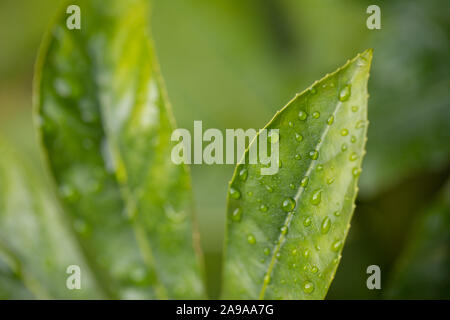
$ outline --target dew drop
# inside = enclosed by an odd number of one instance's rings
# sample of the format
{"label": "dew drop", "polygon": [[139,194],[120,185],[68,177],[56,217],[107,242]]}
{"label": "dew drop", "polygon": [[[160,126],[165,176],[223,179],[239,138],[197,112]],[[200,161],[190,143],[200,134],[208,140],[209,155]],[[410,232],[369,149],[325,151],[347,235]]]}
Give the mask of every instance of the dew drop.
{"label": "dew drop", "polygon": [[300,154],[296,154],[294,158],[297,160],[300,160],[301,159],[301,155]]}
{"label": "dew drop", "polygon": [[365,123],[364,120],[359,120],[356,124],[355,126],[357,130],[358,129],[363,128]]}
{"label": "dew drop", "polygon": [[255,244],[256,242],[256,241],[255,237],[251,234],[250,233],[247,237],[247,240],[249,244]]}
{"label": "dew drop", "polygon": [[273,192],[273,188],[268,185],[265,186],[265,187],[268,192],[272,193]]}
{"label": "dew drop", "polygon": [[346,85],[340,92],[339,95],[339,99],[341,102],[346,101],[348,100],[351,94],[351,87],[350,85]]}
{"label": "dew drop", "polygon": [[314,111],[316,112],[313,112],[312,116],[314,117],[312,118],[318,119],[320,117],[320,113],[318,111]]}
{"label": "dew drop", "polygon": [[270,283],[271,279],[269,275],[266,275],[264,278],[264,284],[266,284],[266,285]]}
{"label": "dew drop", "polygon": [[342,144],[341,149],[344,153],[348,148],[347,144],[343,143],[345,144]]}
{"label": "dew drop", "polygon": [[306,176],[301,180],[301,187],[305,188],[308,184],[309,180],[309,178],[310,177]]}
{"label": "dew drop", "polygon": [[303,221],[303,225],[306,227],[310,226],[311,224],[311,219],[309,217],[305,217]]}
{"label": "dew drop", "polygon": [[327,119],[327,123],[328,125],[332,125],[334,122],[334,116],[333,115],[331,116]]}
{"label": "dew drop", "polygon": [[361,171],[359,168],[356,167],[352,169],[352,173],[354,177],[358,177],[360,175]]}
{"label": "dew drop", "polygon": [[333,183],[335,180],[334,178],[330,178],[327,180],[327,184],[329,184],[329,185]]}
{"label": "dew drop", "polygon": [[299,142],[303,141],[303,136],[300,134],[296,133],[295,136],[296,140]]}
{"label": "dew drop", "polygon": [[307,114],[305,111],[300,111],[298,115],[299,119],[303,121],[306,120],[308,115]]}
{"label": "dew drop", "polygon": [[261,204],[259,208],[261,212],[267,212],[268,211],[268,207],[266,205],[262,204]]}
{"label": "dew drop", "polygon": [[318,151],[314,150],[313,150],[309,152],[309,156],[312,160],[316,160],[318,157]]}
{"label": "dew drop", "polygon": [[289,121],[288,124],[289,127],[293,127],[294,126],[292,121]]}
{"label": "dew drop", "polygon": [[315,93],[316,95],[317,90],[313,87],[310,89],[310,93],[314,95]]}
{"label": "dew drop", "polygon": [[308,294],[312,293],[314,290],[314,285],[313,283],[309,281],[305,281],[303,284],[303,291]]}
{"label": "dew drop", "polygon": [[331,219],[330,221],[329,217],[325,217],[322,222],[321,229],[322,234],[327,234],[329,232],[331,225]]}
{"label": "dew drop", "polygon": [[292,255],[297,255],[298,252],[297,249],[293,249],[291,252]]}
{"label": "dew drop", "polygon": [[331,249],[336,252],[340,250],[338,249],[340,249],[342,245],[342,241],[341,240],[337,240],[333,242]]}
{"label": "dew drop", "polygon": [[317,165],[316,170],[317,171],[323,171],[323,165],[319,165],[321,164]]}
{"label": "dew drop", "polygon": [[286,235],[288,232],[288,228],[285,226],[283,226],[280,230],[282,235]]}
{"label": "dew drop", "polygon": [[334,214],[337,218],[338,217],[340,216],[340,212],[339,211],[335,211]]}
{"label": "dew drop", "polygon": [[240,208],[236,208],[232,213],[231,218],[232,220],[237,222],[241,221],[242,217],[242,209]]}
{"label": "dew drop", "polygon": [[305,249],[303,253],[304,258],[310,257],[309,256],[310,252],[309,249]]}
{"label": "dew drop", "polygon": [[270,253],[270,249],[269,248],[265,248],[263,251],[263,252],[267,257]]}
{"label": "dew drop", "polygon": [[232,187],[230,187],[229,194],[231,198],[235,199],[239,199],[241,196],[240,191]]}
{"label": "dew drop", "polygon": [[349,132],[348,131],[347,129],[342,129],[341,132],[342,137],[343,136],[347,136]]}
{"label": "dew drop", "polygon": [[316,190],[312,195],[311,200],[311,204],[315,205],[319,205],[321,201],[321,196],[322,190],[320,189]]}
{"label": "dew drop", "polygon": [[294,190],[295,189],[295,185],[292,183],[290,184],[289,185],[290,189]]}
{"label": "dew drop", "polygon": [[241,181],[246,181],[248,176],[248,170],[246,168],[242,168],[244,169],[241,169],[239,173],[239,177]]}
{"label": "dew drop", "polygon": [[354,143],[357,141],[356,137],[354,136],[351,137],[351,142]]}
{"label": "dew drop", "polygon": [[285,199],[282,204],[282,208],[285,212],[289,212],[293,210],[294,209],[296,204],[295,200],[289,197]]}
{"label": "dew drop", "polygon": [[350,161],[354,161],[358,159],[358,155],[354,152],[350,155],[349,159]]}

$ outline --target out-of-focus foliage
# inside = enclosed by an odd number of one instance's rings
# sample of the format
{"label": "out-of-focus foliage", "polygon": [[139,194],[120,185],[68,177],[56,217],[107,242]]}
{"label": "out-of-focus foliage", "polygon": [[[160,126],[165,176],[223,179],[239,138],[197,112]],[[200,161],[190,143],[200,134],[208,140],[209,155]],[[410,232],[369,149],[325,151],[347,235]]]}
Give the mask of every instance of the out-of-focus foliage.
{"label": "out-of-focus foliage", "polygon": [[[275,175],[264,175],[265,165],[248,163],[250,150],[246,152],[246,162],[237,166],[229,188],[227,229],[223,281],[223,294],[224,298],[257,299],[323,299],[334,277],[349,228],[357,192],[357,184],[363,156],[367,130],[367,85],[372,54],[369,49],[333,73],[322,79],[289,102],[265,127],[269,132],[269,142],[279,144],[279,155],[280,167]],[[266,138],[260,133],[249,148],[261,147],[261,140]],[[273,128],[280,131],[271,135]]]}
{"label": "out-of-focus foliage", "polygon": [[[368,291],[365,285],[367,264],[379,264],[382,268],[383,289],[389,273],[408,236],[411,222],[441,187],[449,174],[449,95],[448,91],[450,63],[448,58],[450,35],[448,0],[411,1],[407,0],[376,1],[362,0],[228,0],[154,0],[152,22],[156,48],[179,126],[191,129],[193,120],[204,120],[204,127],[229,128],[261,128],[284,101],[322,75],[340,65],[343,58],[352,56],[368,47],[374,48],[375,54],[370,85],[368,151],[363,167],[360,195],[341,263],[329,293],[328,298],[380,298],[378,290]],[[36,157],[30,114],[32,65],[41,36],[62,1],[34,0],[24,1],[2,0],[0,7],[0,130],[12,144],[26,151],[27,157]],[[219,289],[220,260],[225,221],[226,189],[233,170],[232,166],[192,166],[196,210],[206,256],[210,292],[216,297]],[[382,30],[366,29],[366,7],[372,4],[380,5]]]}
{"label": "out-of-focus foliage", "polygon": [[419,217],[413,227],[411,237],[406,247],[405,251],[399,259],[387,296],[389,298],[414,299],[450,299],[450,189],[450,183],[447,183],[442,192],[436,200],[423,216]]}
{"label": "out-of-focus foliage", "polygon": [[109,1],[107,6],[100,0],[75,1],[80,6],[85,18],[80,31],[66,29],[66,16],[62,16],[47,38],[40,53],[36,71],[36,118],[44,153],[58,188],[58,193],[73,224],[85,252],[99,279],[112,297],[123,298],[200,298],[204,295],[200,263],[198,258],[197,235],[193,236],[189,173],[184,166],[177,166],[169,159],[173,144],[169,143],[172,130],[171,116],[163,85],[147,32],[148,4],[146,0]]}

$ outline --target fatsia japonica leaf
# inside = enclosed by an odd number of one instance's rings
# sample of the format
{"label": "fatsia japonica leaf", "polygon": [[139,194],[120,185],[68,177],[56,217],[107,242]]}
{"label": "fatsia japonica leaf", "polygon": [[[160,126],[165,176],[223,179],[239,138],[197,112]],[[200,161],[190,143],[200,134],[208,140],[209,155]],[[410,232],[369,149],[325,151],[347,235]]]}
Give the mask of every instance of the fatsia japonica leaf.
{"label": "fatsia japonica leaf", "polygon": [[[0,140],[0,217],[0,298],[17,299],[98,299],[106,297],[94,277],[80,249],[72,231],[60,214],[59,209],[54,198],[47,192],[48,188],[42,177],[38,175],[13,150]],[[73,272],[67,273],[68,266],[77,265],[81,269],[80,279],[81,290],[69,290],[66,284]]]}
{"label": "fatsia japonica leaf", "polygon": [[228,199],[228,211],[223,282],[223,297],[245,299],[321,299],[325,297],[340,260],[344,241],[348,232],[353,211],[367,131],[367,84],[373,51],[367,50],[333,73],[328,75],[290,101],[266,126],[266,130],[279,129],[277,139],[271,141],[279,143],[279,172],[273,175],[262,175],[261,169],[265,165],[241,163],[237,166],[230,184]]}
{"label": "fatsia japonica leaf", "polygon": [[36,117],[44,152],[65,207],[71,218],[81,243],[97,276],[110,296],[120,298],[201,298],[204,294],[196,233],[193,229],[189,173],[185,167],[172,164],[170,157],[171,144],[170,140],[173,124],[170,108],[148,33],[148,9],[146,0],[114,0],[110,1],[88,0],[72,2],[80,7],[82,15],[81,30],[69,30],[66,26],[66,16],[62,17],[45,40],[38,62],[35,88],[36,98]]}

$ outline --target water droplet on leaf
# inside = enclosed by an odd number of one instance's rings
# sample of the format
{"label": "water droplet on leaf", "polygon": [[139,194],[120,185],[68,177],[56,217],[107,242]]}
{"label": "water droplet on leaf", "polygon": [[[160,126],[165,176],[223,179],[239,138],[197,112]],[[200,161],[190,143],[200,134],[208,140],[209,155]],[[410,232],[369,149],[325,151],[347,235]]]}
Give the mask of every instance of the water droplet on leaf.
{"label": "water droplet on leaf", "polygon": [[351,87],[350,85],[346,85],[340,92],[339,95],[339,99],[341,102],[346,101],[348,100],[351,94]]}
{"label": "water droplet on leaf", "polygon": [[311,199],[311,203],[314,205],[319,205],[321,201],[321,196],[322,190],[320,189],[318,190],[316,190],[312,195]]}
{"label": "water droplet on leaf", "polygon": [[316,160],[318,157],[318,151],[314,150],[309,152],[309,156],[312,160]]}
{"label": "water droplet on leaf", "polygon": [[330,221],[329,217],[325,217],[323,221],[321,226],[321,230],[322,234],[326,234],[330,230],[331,224],[331,219]]}
{"label": "water droplet on leaf", "polygon": [[309,281],[305,281],[303,284],[303,291],[308,294],[312,293],[314,290],[314,285],[313,283]]}
{"label": "water droplet on leaf", "polygon": [[232,220],[237,222],[241,221],[242,217],[242,209],[240,208],[236,208],[232,213],[231,218]]}
{"label": "water droplet on leaf", "polygon": [[294,199],[293,199],[289,197],[285,199],[282,204],[282,208],[285,212],[289,212],[293,210],[294,209],[296,204]]}
{"label": "water droplet on leaf", "polygon": [[311,219],[309,217],[305,217],[303,221],[303,225],[306,227],[310,226],[311,224]]}
{"label": "water droplet on leaf", "polygon": [[241,169],[239,173],[239,177],[241,181],[246,181],[248,176],[248,170],[246,168],[242,168],[244,169]]}
{"label": "water droplet on leaf", "polygon": [[309,177],[305,176],[301,181],[301,185],[304,189],[308,184],[309,180]]}
{"label": "water droplet on leaf", "polygon": [[307,119],[307,113],[303,111],[300,111],[298,115],[299,119],[303,121]]}
{"label": "water droplet on leaf", "polygon": [[333,115],[329,117],[327,121],[328,126],[329,125],[332,125],[334,122],[334,116]]}
{"label": "water droplet on leaf", "polygon": [[231,198],[235,199],[239,199],[241,196],[240,191],[232,187],[231,187],[229,191],[229,194]]}

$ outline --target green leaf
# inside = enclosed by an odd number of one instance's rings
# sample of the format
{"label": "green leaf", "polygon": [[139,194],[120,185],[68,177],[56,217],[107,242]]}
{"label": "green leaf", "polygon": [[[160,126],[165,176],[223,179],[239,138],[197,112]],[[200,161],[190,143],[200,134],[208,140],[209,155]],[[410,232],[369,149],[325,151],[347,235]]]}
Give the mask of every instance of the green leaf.
{"label": "green leaf", "polygon": [[120,298],[200,298],[204,296],[201,266],[198,256],[197,233],[193,231],[190,177],[186,168],[172,163],[170,153],[172,146],[169,142],[173,125],[170,108],[148,33],[147,1],[142,0],[86,1],[73,2],[81,7],[82,19],[81,30],[67,30],[65,16],[61,18],[47,38],[41,52],[37,68],[36,87],[36,117],[44,152],[65,207],[75,226],[82,245],[97,276],[110,296]]}
{"label": "green leaf", "polygon": [[450,299],[450,276],[449,276],[450,264],[450,182],[448,182],[441,193],[433,204],[414,224],[411,235],[404,251],[398,261],[389,287],[387,293],[387,297],[393,299]]}
{"label": "green leaf", "polygon": [[367,124],[367,84],[373,51],[367,50],[290,101],[287,106],[277,113],[265,128],[279,130],[279,152],[280,168],[276,175],[261,175],[262,164],[239,164],[230,183],[228,202],[227,234],[223,283],[223,297],[243,299],[323,299],[334,276],[349,227],[357,191],[357,181],[360,171],[366,138]]}
{"label": "green leaf", "polygon": [[[41,298],[50,299],[99,299],[105,297],[86,262],[70,228],[64,222],[54,199],[45,191],[47,187],[42,178],[35,174],[4,142],[0,141],[0,197],[0,297],[19,299]],[[66,271],[69,265],[78,265],[81,270],[81,290],[69,290],[66,286],[66,280],[70,275]]]}

